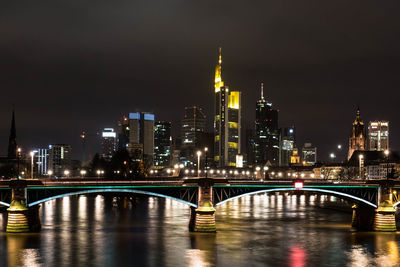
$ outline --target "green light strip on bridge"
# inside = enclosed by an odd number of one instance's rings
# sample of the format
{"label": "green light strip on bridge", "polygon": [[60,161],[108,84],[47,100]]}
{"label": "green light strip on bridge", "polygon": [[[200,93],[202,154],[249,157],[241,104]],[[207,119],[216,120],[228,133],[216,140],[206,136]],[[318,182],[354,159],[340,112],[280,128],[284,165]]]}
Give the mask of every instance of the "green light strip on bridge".
{"label": "green light strip on bridge", "polygon": [[40,186],[38,187],[27,187],[27,189],[75,189],[99,189],[97,188],[104,189],[109,189],[136,188],[196,188],[199,186]]}

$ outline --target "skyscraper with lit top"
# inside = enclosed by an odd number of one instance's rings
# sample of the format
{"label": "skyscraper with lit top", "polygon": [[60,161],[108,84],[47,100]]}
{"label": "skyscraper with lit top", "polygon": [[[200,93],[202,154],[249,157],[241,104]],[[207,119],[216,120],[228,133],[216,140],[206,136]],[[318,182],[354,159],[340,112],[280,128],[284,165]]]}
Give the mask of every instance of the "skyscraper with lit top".
{"label": "skyscraper with lit top", "polygon": [[219,50],[219,59],[215,71],[215,84],[214,88],[215,92],[215,105],[214,128],[215,136],[214,140],[215,144],[214,151],[214,160],[217,166],[220,167],[230,166],[234,167],[238,164],[236,161],[241,152],[241,92],[237,91],[231,91],[224,83],[222,79],[222,62],[221,47]]}

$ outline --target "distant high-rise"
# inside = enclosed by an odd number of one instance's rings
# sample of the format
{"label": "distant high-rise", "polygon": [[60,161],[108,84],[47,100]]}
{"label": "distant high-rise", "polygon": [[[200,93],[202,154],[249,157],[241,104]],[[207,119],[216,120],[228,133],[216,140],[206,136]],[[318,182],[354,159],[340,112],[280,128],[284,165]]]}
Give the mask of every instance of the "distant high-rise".
{"label": "distant high-rise", "polygon": [[255,164],[265,165],[267,162],[269,166],[270,165],[278,165],[279,161],[279,141],[278,118],[278,111],[273,109],[272,108],[272,103],[268,102],[264,97],[263,86],[263,82],[261,85],[261,98],[257,101],[256,106],[255,136],[254,137],[255,146],[254,153],[254,158]]}
{"label": "distant high-rise", "polygon": [[138,160],[144,160],[147,164],[151,165],[153,161],[154,153],[154,114],[141,112],[141,113],[135,112],[137,113],[129,113],[129,117],[123,117],[122,120],[118,122],[118,149],[126,149],[134,159]]}
{"label": "distant high-rise", "polygon": [[17,144],[16,133],[15,118],[15,114],[13,109],[12,113],[11,126],[9,138],[8,149],[8,159],[17,159]]}
{"label": "distant high-rise", "polygon": [[102,149],[102,155],[100,155],[104,158],[111,158],[114,152],[115,152],[116,144],[116,133],[114,130],[114,128],[104,128],[104,129],[102,132],[102,137],[101,141]]}
{"label": "distant high-rise", "polygon": [[182,142],[182,147],[193,147],[198,145],[199,139],[200,134],[205,131],[206,116],[201,107],[195,106],[185,107],[184,117],[182,120],[181,134]]}
{"label": "distant high-rise", "polygon": [[280,146],[279,161],[279,165],[282,166],[288,166],[291,162],[291,157],[295,148],[295,127],[283,127],[285,128],[281,128],[280,135],[280,142],[279,148]]}
{"label": "distant high-rise", "polygon": [[47,149],[35,149],[34,152],[35,152],[34,156],[35,157],[34,159],[35,165],[38,165],[34,167],[36,168],[37,166],[37,172],[38,174],[43,176],[48,174],[49,164],[49,150]]}
{"label": "distant high-rise", "polygon": [[72,156],[71,146],[63,144],[52,144],[54,145],[49,145],[49,157],[48,172],[52,171],[52,175],[56,176],[57,177],[61,177],[66,175],[66,171],[71,172],[72,165],[71,154]]}
{"label": "distant high-rise", "polygon": [[129,141],[129,130],[130,132],[129,123],[128,117],[124,116],[123,116],[121,120],[118,121],[117,134],[117,150],[122,150],[127,149],[127,148]]}
{"label": "distant high-rise", "polygon": [[215,70],[215,105],[214,128],[215,135],[214,158],[215,162],[218,167],[231,166],[236,166],[236,156],[241,153],[241,92],[237,91],[230,91],[228,87],[223,84],[221,73],[222,69],[222,65],[221,47],[219,53],[219,60]]}
{"label": "distant high-rise", "polygon": [[370,122],[369,123],[368,130],[369,146],[369,150],[383,151],[389,149],[389,122],[387,121],[372,121]]}
{"label": "distant high-rise", "polygon": [[154,166],[166,167],[170,166],[171,160],[171,123],[164,121],[159,121],[155,123],[154,130]]}
{"label": "distant high-rise", "polygon": [[360,109],[358,108],[356,112],[356,118],[354,122],[353,121],[352,133],[349,139],[349,143],[348,160],[350,159],[354,151],[359,150],[363,151],[366,150],[366,137],[365,132],[364,123],[361,119],[360,114]]}
{"label": "distant high-rise", "polygon": [[317,148],[310,143],[305,143],[302,149],[302,159],[303,165],[314,165],[317,161]]}

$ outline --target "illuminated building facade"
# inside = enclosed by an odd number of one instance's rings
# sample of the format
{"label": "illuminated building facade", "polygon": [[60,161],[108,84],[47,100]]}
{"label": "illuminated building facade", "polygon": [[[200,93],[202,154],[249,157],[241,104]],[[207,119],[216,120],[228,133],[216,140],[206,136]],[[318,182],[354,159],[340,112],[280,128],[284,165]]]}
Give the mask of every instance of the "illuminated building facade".
{"label": "illuminated building facade", "polygon": [[361,119],[360,114],[360,109],[358,108],[356,112],[356,118],[354,122],[353,123],[352,133],[349,139],[349,143],[348,160],[350,159],[354,151],[358,150],[362,151],[366,150],[366,139],[364,123]]}
{"label": "illuminated building facade", "polygon": [[296,148],[294,148],[292,152],[292,155],[290,157],[290,165],[296,165],[300,164],[300,156],[298,152],[298,149]]}
{"label": "illuminated building facade", "polygon": [[222,65],[221,47],[219,53],[219,60],[215,70],[215,105],[214,128],[215,135],[214,142],[214,160],[217,167],[221,167],[230,166],[235,167],[237,164],[236,160],[238,155],[241,153],[241,92],[237,91],[230,91],[228,87],[224,85],[221,74],[222,69]]}
{"label": "illuminated building facade", "polygon": [[182,147],[192,147],[197,146],[200,138],[200,134],[204,132],[205,130],[206,116],[201,107],[195,106],[190,107],[185,107],[184,117],[182,120],[181,134],[182,140]]}
{"label": "illuminated building facade", "polygon": [[104,129],[102,132],[102,138],[101,142],[102,148],[102,155],[100,155],[104,158],[111,158],[114,152],[115,152],[116,144],[116,133],[114,130],[114,128],[104,128]]}
{"label": "illuminated building facade", "polygon": [[293,151],[295,147],[295,127],[283,127],[285,128],[281,128],[280,134],[279,149],[280,149],[279,156],[279,165],[282,166],[287,166],[291,163],[291,158],[289,158],[293,155]]}
{"label": "illuminated building facade", "polygon": [[389,148],[389,122],[387,121],[370,121],[368,127],[369,151],[370,150],[382,151],[390,149]]}
{"label": "illuminated building facade", "polygon": [[71,171],[72,165],[71,157],[72,155],[72,151],[71,146],[63,144],[52,144],[54,145],[49,145],[49,157],[48,172],[52,171],[52,175],[56,177],[61,177],[65,176],[65,171]]}
{"label": "illuminated building facade", "polygon": [[35,149],[34,152],[35,152],[34,156],[35,170],[37,167],[37,173],[43,176],[48,174],[49,160],[49,150],[47,149]]}
{"label": "illuminated building facade", "polygon": [[317,148],[310,143],[305,143],[302,149],[302,161],[303,165],[315,165],[315,164],[317,161]]}
{"label": "illuminated building facade", "polygon": [[144,160],[147,164],[151,165],[153,161],[154,153],[154,114],[141,112],[142,113],[137,112],[133,113],[129,113],[128,117],[123,117],[121,121],[118,122],[118,149],[126,149],[133,158],[138,161]]}
{"label": "illuminated building facade", "polygon": [[272,108],[272,103],[268,102],[264,97],[263,88],[263,84],[261,84],[261,98],[257,101],[256,106],[255,136],[254,139],[254,164],[274,166],[278,165],[279,161],[279,140],[278,117],[278,111],[273,109]]}
{"label": "illuminated building facade", "polygon": [[154,166],[165,167],[170,166],[171,160],[171,123],[164,121],[157,121],[154,126]]}

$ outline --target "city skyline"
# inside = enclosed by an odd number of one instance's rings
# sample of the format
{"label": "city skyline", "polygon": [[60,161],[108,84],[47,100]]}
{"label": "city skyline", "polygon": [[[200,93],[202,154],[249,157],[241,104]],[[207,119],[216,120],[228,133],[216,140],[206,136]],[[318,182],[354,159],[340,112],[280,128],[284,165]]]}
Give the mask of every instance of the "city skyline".
{"label": "city skyline", "polygon": [[[215,61],[218,45],[224,49],[224,78],[232,89],[241,91],[243,104],[243,129],[252,127],[255,118],[254,105],[259,97],[259,83],[265,82],[265,97],[280,110],[280,125],[290,126],[295,123],[298,143],[312,142],[319,150],[319,157],[326,159],[339,142],[346,148],[354,112],[359,105],[365,121],[390,120],[391,146],[392,150],[400,150],[400,122],[397,116],[397,99],[399,95],[399,28],[396,23],[398,2],[388,1],[379,5],[350,3],[343,1],[322,5],[314,0],[308,3],[317,7],[318,12],[309,9],[307,4],[293,3],[290,7],[275,3],[259,3],[253,6],[231,5],[226,11],[223,2],[211,7],[204,3],[189,4],[179,8],[157,9],[159,14],[139,15],[136,10],[149,10],[147,4],[118,4],[113,7],[121,15],[114,21],[105,20],[108,10],[105,3],[100,3],[92,13],[91,23],[87,23],[87,17],[76,9],[66,16],[62,10],[37,4],[35,9],[29,14],[17,12],[19,7],[11,5],[3,11],[7,26],[0,39],[2,61],[0,65],[0,83],[3,93],[0,104],[0,154],[6,154],[12,105],[15,104],[16,112],[18,143],[25,147],[45,146],[50,143],[69,143],[76,148],[80,147],[79,135],[82,130],[93,131],[108,127],[115,127],[115,121],[124,114],[141,110],[155,113],[157,120],[172,121],[173,135],[178,135],[182,111],[185,106],[200,105],[210,119],[213,109],[213,84]],[[75,27],[67,23],[71,15],[87,27]],[[208,14],[207,19],[195,16],[198,11]],[[96,23],[104,23],[108,22],[108,27],[95,27]],[[225,10],[223,19],[216,10],[218,8]],[[376,91],[383,96],[384,101],[377,100]],[[79,158],[79,149],[74,149],[74,158]],[[207,129],[212,130],[212,122],[208,120]],[[322,23],[325,21],[340,21],[340,23]],[[385,16],[377,14],[377,7]],[[123,10],[132,10],[135,16]],[[341,11],[339,16],[331,10]],[[285,20],[292,26],[287,27]]]}

